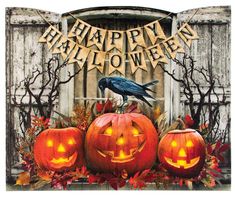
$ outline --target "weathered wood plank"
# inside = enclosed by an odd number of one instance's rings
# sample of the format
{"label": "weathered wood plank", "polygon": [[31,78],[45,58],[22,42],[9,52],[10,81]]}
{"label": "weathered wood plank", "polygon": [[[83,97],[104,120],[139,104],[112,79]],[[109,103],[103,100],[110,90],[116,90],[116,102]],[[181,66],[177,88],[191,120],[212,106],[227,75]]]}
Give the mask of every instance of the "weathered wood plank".
{"label": "weathered wood plank", "polygon": [[[24,40],[25,40],[23,52],[21,53],[24,53],[24,74],[23,78],[24,78],[32,74],[32,71],[38,68],[41,70],[42,70],[42,61],[43,57],[42,50],[42,46],[38,43],[38,39],[41,35],[41,29],[43,28],[35,26],[33,27],[27,26],[29,27],[24,27]],[[32,88],[38,88],[41,86],[43,78],[42,77],[38,78],[32,86]]]}
{"label": "weathered wood plank", "polygon": [[38,11],[45,17],[47,21],[53,24],[57,24],[60,23],[61,19],[61,15],[59,14],[47,11],[40,10],[27,8],[20,8],[10,7],[5,9],[8,15],[10,15],[10,24],[15,25],[33,25],[38,24],[45,25],[45,20],[41,18],[41,16],[36,12]]}
{"label": "weathered wood plank", "polygon": [[[212,29],[210,24],[196,24],[198,25],[193,25],[192,28],[198,33],[199,39],[193,41],[189,54],[191,54],[195,61],[196,61],[195,66],[198,67],[210,68],[212,65],[212,59],[211,42]],[[200,75],[195,79],[203,85],[205,82],[204,78]]]}
{"label": "weathered wood plank", "polygon": [[[179,22],[183,22],[188,21],[191,17],[190,23],[197,24],[204,24],[202,23],[208,24],[212,24],[217,23],[215,24],[222,23],[227,23],[231,21],[231,7],[229,6],[211,6],[213,7],[208,7],[202,8],[192,9],[181,12],[177,14],[177,18],[179,19]],[[196,13],[195,15],[193,14]]]}
{"label": "weathered wood plank", "polygon": [[19,84],[22,79],[23,81],[24,75],[24,58],[25,60],[24,54],[25,36],[24,38],[25,33],[25,29],[21,27],[14,27],[12,30],[12,65],[9,67],[12,67],[12,73],[8,75],[12,75],[12,80],[11,84]]}
{"label": "weathered wood plank", "polygon": [[211,38],[212,46],[212,66],[214,75],[217,75],[220,81],[221,85],[228,86],[229,86],[230,82],[230,35],[229,26],[228,24],[225,24],[221,25],[212,25],[212,40]]}

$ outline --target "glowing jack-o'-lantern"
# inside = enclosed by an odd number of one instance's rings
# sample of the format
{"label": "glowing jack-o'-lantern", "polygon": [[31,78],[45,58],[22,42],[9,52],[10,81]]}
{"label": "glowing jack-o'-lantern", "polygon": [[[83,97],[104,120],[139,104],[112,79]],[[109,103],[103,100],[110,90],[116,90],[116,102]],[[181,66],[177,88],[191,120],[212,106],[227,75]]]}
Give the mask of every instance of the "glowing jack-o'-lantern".
{"label": "glowing jack-o'-lantern", "polygon": [[156,159],[156,153],[158,141],[157,133],[151,121],[145,116],[141,114],[134,113],[118,114],[112,113],[108,113],[96,118],[94,122],[90,126],[86,135],[85,144],[85,149],[87,162],[90,168],[93,170],[101,172],[107,172],[120,171],[125,169],[130,175],[138,171],[146,169],[151,168]]}
{"label": "glowing jack-o'-lantern", "polygon": [[70,169],[74,167],[81,167],[84,163],[84,153],[83,149],[84,135],[80,130],[76,128],[70,127],[71,128],[55,129],[48,129],[40,133],[35,142],[34,147],[34,156],[35,160],[39,167],[45,170],[50,170],[59,171],[67,169]]}
{"label": "glowing jack-o'-lantern", "polygon": [[205,161],[205,143],[203,139],[199,133],[192,129],[186,129],[184,130],[174,130],[167,133],[161,140],[159,144],[158,153],[158,157],[160,161],[163,165],[171,174],[176,176],[188,178],[196,176],[200,173]]}

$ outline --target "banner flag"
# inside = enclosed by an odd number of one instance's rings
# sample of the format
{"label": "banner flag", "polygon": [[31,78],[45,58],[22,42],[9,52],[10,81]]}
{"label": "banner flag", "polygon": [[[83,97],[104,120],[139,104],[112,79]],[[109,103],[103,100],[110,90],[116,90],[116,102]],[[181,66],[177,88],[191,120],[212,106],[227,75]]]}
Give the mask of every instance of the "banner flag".
{"label": "banner flag", "polygon": [[53,48],[52,54],[56,54],[60,53],[63,59],[63,60],[67,60],[66,59],[75,46],[76,44],[75,42],[70,39],[66,38],[68,37],[62,36],[58,42],[57,42]]}
{"label": "banner flag", "polygon": [[161,41],[166,39],[166,37],[159,22],[158,21],[154,21],[154,22],[148,24],[144,26],[144,28],[147,33],[149,38],[150,38],[152,45],[155,45],[158,41],[159,40]]}
{"label": "banner flag", "polygon": [[82,69],[90,52],[90,49],[80,45],[76,44],[74,48],[70,54],[68,63],[71,64],[75,63],[76,62],[81,69]]}
{"label": "banner flag", "polygon": [[83,40],[88,32],[91,26],[85,22],[79,19],[77,19],[74,25],[70,31],[68,35],[69,39],[70,38],[76,37],[77,39],[77,43],[80,44],[81,44]]}
{"label": "banner flag", "polygon": [[106,52],[99,51],[95,50],[91,50],[87,60],[88,70],[89,71],[95,68],[97,68],[102,74],[104,71],[105,60]]}
{"label": "banner flag", "polygon": [[92,27],[89,34],[88,39],[87,47],[90,47],[94,45],[101,51],[103,46],[104,41],[106,33],[107,30],[95,27]]}
{"label": "banner flag", "polygon": [[38,42],[43,43],[47,43],[49,49],[51,49],[54,45],[60,38],[62,35],[62,33],[56,28],[52,26],[49,26],[47,30],[44,33],[39,39]]}
{"label": "banner flag", "polygon": [[117,53],[109,53],[109,75],[115,71],[116,71],[120,72],[124,77],[125,73],[125,54]]}
{"label": "banner flag", "polygon": [[143,34],[143,30],[140,28],[136,28],[132,29],[126,31],[127,36],[130,46],[131,51],[134,51],[135,50],[137,46],[141,46],[141,47],[145,48],[146,46]]}
{"label": "banner flag", "polygon": [[[193,30],[191,26],[187,23],[184,23],[174,35],[167,38],[158,19],[141,27],[129,29],[124,31],[116,30],[108,30],[92,26],[85,22],[77,18],[76,21],[72,28],[68,33],[68,37],[62,34],[58,29],[51,25],[50,25],[39,39],[37,42],[46,43],[49,49],[52,49],[52,53],[57,54],[57,53],[61,54],[63,60],[68,60],[69,65],[76,63],[82,69],[86,61],[88,66],[88,71],[97,68],[99,72],[103,73],[104,70],[106,54],[108,59],[107,68],[109,75],[116,71],[125,76],[126,60],[128,60],[130,64],[132,74],[134,74],[138,68],[147,71],[146,58],[150,61],[152,66],[154,69],[160,64],[168,64],[168,58],[175,60],[177,53],[185,53],[185,52],[182,46],[184,42],[190,48],[193,40],[199,39],[197,32]],[[147,45],[144,36],[146,33],[150,41],[150,45]],[[127,41],[131,49],[124,50]],[[87,46],[83,45],[85,37],[87,40]],[[180,43],[181,40],[184,41]],[[104,49],[104,44],[106,45]]]}
{"label": "banner flag", "polygon": [[116,31],[108,30],[107,48],[106,51],[109,51],[113,49],[117,49],[120,52],[124,51],[123,50],[123,42],[124,42],[123,40],[124,36],[123,38],[124,32],[122,31]]}
{"label": "banner flag", "polygon": [[159,44],[156,45],[151,47],[146,50],[145,50],[150,61],[153,67],[153,68],[157,68],[155,67],[160,63],[158,62],[165,63],[167,64],[168,63],[166,59],[165,55],[162,50]]}
{"label": "banner flag", "polygon": [[171,59],[175,59],[177,53],[184,53],[184,50],[180,44],[179,40],[175,37],[177,36],[172,36],[168,38],[163,42],[163,44],[164,46],[170,56]]}
{"label": "banner flag", "polygon": [[131,68],[132,74],[134,74],[138,68],[142,69],[146,71],[147,71],[147,65],[146,67],[145,57],[143,51],[136,51],[138,52],[134,52],[128,53],[129,61]]}
{"label": "banner flag", "polygon": [[199,39],[199,38],[196,31],[193,30],[188,23],[186,23],[178,30],[178,34],[181,39],[185,42],[188,47],[190,47],[192,42],[192,40]]}

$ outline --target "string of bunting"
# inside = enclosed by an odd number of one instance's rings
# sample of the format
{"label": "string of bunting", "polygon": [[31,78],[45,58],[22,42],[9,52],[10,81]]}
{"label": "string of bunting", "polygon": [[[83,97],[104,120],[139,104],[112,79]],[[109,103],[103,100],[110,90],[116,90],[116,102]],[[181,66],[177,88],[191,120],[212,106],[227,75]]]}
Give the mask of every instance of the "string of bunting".
{"label": "string of bunting", "polygon": [[[125,75],[125,63],[128,58],[130,65],[132,74],[134,74],[138,68],[147,71],[147,68],[145,59],[146,55],[150,61],[153,68],[155,68],[160,64],[167,64],[168,62],[166,56],[171,59],[175,59],[177,53],[185,53],[184,49],[180,43],[180,39],[190,48],[192,41],[199,38],[197,32],[193,30],[191,26],[188,23],[198,10],[197,10],[192,17],[183,24],[174,35],[167,38],[161,26],[159,21],[163,19],[159,19],[152,22],[141,27],[125,30],[127,31],[108,30],[92,26],[80,19],[75,17],[71,14],[70,14],[76,21],[67,36],[66,36],[50,23],[37,11],[40,16],[50,25],[39,39],[39,43],[46,43],[48,47],[52,52],[54,54],[60,54],[63,60],[67,60],[69,64],[75,63],[82,69],[86,61],[89,71],[95,68],[100,72],[103,73],[105,64],[106,56],[108,57],[108,70],[109,75],[115,71],[117,71],[123,75]],[[124,48],[124,44],[125,36],[129,44],[130,50],[126,53]],[[147,45],[144,36],[144,32],[146,33],[151,43],[150,47]],[[87,37],[86,45],[84,44],[85,37]],[[103,52],[104,46],[104,42],[106,44],[106,48]]]}

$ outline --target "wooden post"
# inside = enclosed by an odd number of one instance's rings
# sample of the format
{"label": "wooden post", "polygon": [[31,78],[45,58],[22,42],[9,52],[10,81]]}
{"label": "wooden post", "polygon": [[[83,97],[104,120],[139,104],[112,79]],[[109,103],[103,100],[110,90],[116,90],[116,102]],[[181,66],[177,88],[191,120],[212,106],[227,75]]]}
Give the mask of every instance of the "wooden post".
{"label": "wooden post", "polygon": [[[69,83],[64,84],[60,87],[59,106],[59,111],[65,115],[70,115],[73,109],[74,103],[74,78],[67,82]],[[68,78],[68,73],[69,71],[72,76],[74,73],[74,65],[70,64],[65,67],[60,74],[60,77],[62,81]],[[68,26],[67,19],[66,17],[62,17],[61,22],[62,30],[63,35],[67,36],[68,32]]]}

